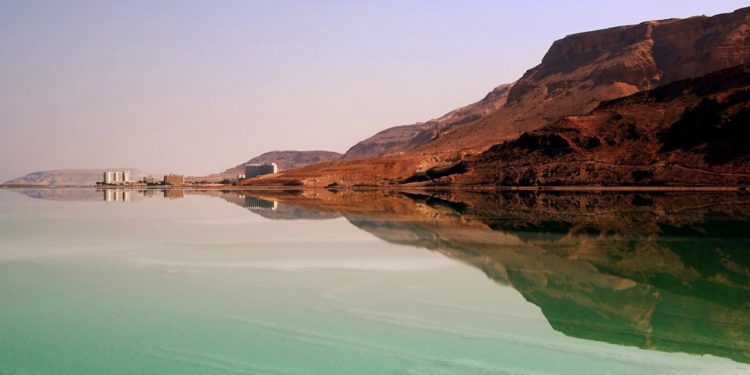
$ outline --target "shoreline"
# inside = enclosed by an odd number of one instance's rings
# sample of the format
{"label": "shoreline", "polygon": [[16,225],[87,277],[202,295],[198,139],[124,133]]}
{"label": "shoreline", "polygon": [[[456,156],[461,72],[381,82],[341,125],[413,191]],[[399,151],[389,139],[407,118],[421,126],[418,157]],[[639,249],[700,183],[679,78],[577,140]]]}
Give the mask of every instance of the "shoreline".
{"label": "shoreline", "polygon": [[177,186],[109,186],[75,185],[56,186],[42,185],[0,185],[0,189],[14,190],[19,189],[69,189],[128,190],[182,190],[187,191],[194,190],[203,191],[207,190],[230,191],[293,191],[316,190],[345,191],[404,191],[408,190],[441,191],[478,191],[482,192],[503,191],[551,192],[635,192],[746,192],[745,186],[599,186],[595,185],[579,186],[497,186],[493,185],[459,186],[362,186],[328,188],[324,187],[296,186],[256,186],[214,185],[197,186],[193,185]]}

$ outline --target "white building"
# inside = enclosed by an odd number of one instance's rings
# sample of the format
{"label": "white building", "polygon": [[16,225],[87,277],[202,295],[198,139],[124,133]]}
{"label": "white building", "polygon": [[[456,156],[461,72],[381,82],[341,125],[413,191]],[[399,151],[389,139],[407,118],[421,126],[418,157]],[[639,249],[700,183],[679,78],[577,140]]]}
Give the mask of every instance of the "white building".
{"label": "white building", "polygon": [[245,178],[250,178],[262,175],[278,173],[279,169],[276,163],[270,163],[265,164],[244,164],[245,170]]}
{"label": "white building", "polygon": [[130,183],[130,171],[105,171],[103,175],[103,184],[123,184]]}

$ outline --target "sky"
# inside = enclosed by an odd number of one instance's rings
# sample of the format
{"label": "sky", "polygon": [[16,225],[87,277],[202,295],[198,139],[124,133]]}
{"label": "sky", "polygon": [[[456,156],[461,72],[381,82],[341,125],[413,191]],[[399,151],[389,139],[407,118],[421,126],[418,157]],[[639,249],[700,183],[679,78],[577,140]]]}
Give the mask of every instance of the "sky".
{"label": "sky", "polygon": [[179,173],[201,175],[221,171],[269,150],[326,150],[345,152],[350,146],[388,127],[428,120],[480,99],[495,86],[517,80],[526,71],[539,63],[552,42],[569,34],[650,20],[729,12],[749,4],[734,0],[629,1],[408,1],[286,1],[190,1],[72,1],[0,0],[0,181],[47,169],[136,167],[154,173]]}

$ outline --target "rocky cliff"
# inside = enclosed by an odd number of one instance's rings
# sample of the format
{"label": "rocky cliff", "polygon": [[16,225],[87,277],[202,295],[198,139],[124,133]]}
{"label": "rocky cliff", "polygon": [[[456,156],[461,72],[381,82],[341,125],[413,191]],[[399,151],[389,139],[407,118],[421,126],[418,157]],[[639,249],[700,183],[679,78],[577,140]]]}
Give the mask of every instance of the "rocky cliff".
{"label": "rocky cliff", "polygon": [[[606,183],[705,183],[720,184],[741,182],[733,170],[743,161],[735,158],[729,163],[701,162],[686,149],[662,150],[665,140],[658,135],[663,129],[652,121],[657,117],[672,124],[690,108],[704,100],[724,101],[720,88],[715,88],[712,94],[692,91],[690,100],[664,99],[629,102],[631,117],[612,120],[593,127],[585,126],[606,111],[600,110],[591,117],[589,113],[602,103],[735,66],[750,63],[750,7],[726,14],[656,21],[571,35],[555,42],[540,63],[511,86],[501,86],[483,100],[433,121],[388,129],[352,147],[345,156],[346,160],[312,165],[252,184],[351,185],[386,185],[442,179],[442,183],[497,183],[496,179],[506,160],[513,159],[515,163],[537,163],[541,152],[548,162],[557,157],[562,164],[567,160],[563,155],[553,155],[560,143],[555,131],[575,127],[581,134],[566,140],[576,154],[596,159],[600,166],[613,161],[608,152],[616,151],[625,159],[616,163],[632,165],[612,178],[606,173],[585,173],[585,177],[576,177],[579,166],[562,166],[555,173],[560,176],[569,173],[576,181],[550,180],[543,176],[549,171],[536,171],[539,178],[522,176],[525,171],[513,171],[506,183],[536,183],[548,180],[553,183],[599,184]],[[674,161],[702,171],[687,169],[679,173],[657,174],[654,163],[668,162],[664,153],[673,151]],[[444,178],[446,172],[464,172],[466,163],[472,164],[466,178]],[[715,109],[718,116],[731,116],[734,109],[701,107],[701,113]],[[647,135],[636,140],[623,138],[636,128]],[[714,142],[703,138],[708,133],[694,133],[696,143]],[[545,127],[548,137],[539,140],[540,133],[533,133]],[[539,152],[526,159],[530,147],[537,147]],[[648,155],[635,156],[634,151],[645,149]],[[647,166],[644,172],[636,171],[633,166]],[[631,147],[631,156],[622,154],[627,147]],[[572,162],[580,164],[581,160],[566,156]],[[589,149],[607,150],[599,152],[580,151]],[[716,178],[727,173],[733,174],[726,178]],[[494,146],[509,141],[509,146]]]}
{"label": "rocky cliff", "polygon": [[750,8],[744,8],[728,14],[645,22],[637,25],[625,26],[571,35],[554,42],[540,64],[530,70],[511,88],[505,105],[490,115],[466,125],[441,134],[422,148],[450,151],[461,149],[483,149],[491,145],[545,125],[564,116],[587,113],[603,101],[614,99],[683,79],[700,76],[718,70],[750,62]]}
{"label": "rocky cliff", "polygon": [[494,146],[487,151],[468,160],[468,173],[452,177],[454,183],[469,184],[531,185],[736,185],[750,182],[750,147],[747,142],[750,137],[750,66],[742,65],[695,78],[679,81],[627,97],[603,103],[586,115],[566,117],[539,129],[525,133],[516,139]]}
{"label": "rocky cliff", "polygon": [[422,123],[392,127],[382,131],[369,138],[354,145],[345,153],[344,158],[348,160],[376,156],[381,156],[397,154],[412,150],[433,140],[443,132],[484,118],[500,108],[505,104],[511,85],[505,83],[495,88],[480,101],[452,111],[439,118]]}

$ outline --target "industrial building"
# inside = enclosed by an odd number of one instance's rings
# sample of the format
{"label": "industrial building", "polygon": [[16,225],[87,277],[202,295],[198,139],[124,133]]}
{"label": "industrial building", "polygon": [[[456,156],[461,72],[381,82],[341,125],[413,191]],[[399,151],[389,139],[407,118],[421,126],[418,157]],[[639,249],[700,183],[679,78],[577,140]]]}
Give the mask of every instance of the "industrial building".
{"label": "industrial building", "polygon": [[185,177],[182,175],[168,174],[170,175],[165,175],[163,180],[164,184],[169,185],[180,185],[185,184]]}
{"label": "industrial building", "polygon": [[103,184],[125,184],[130,183],[130,171],[105,171],[103,174]]}
{"label": "industrial building", "polygon": [[250,178],[268,174],[278,173],[279,169],[276,163],[268,163],[264,164],[244,164],[245,170],[245,178]]}

